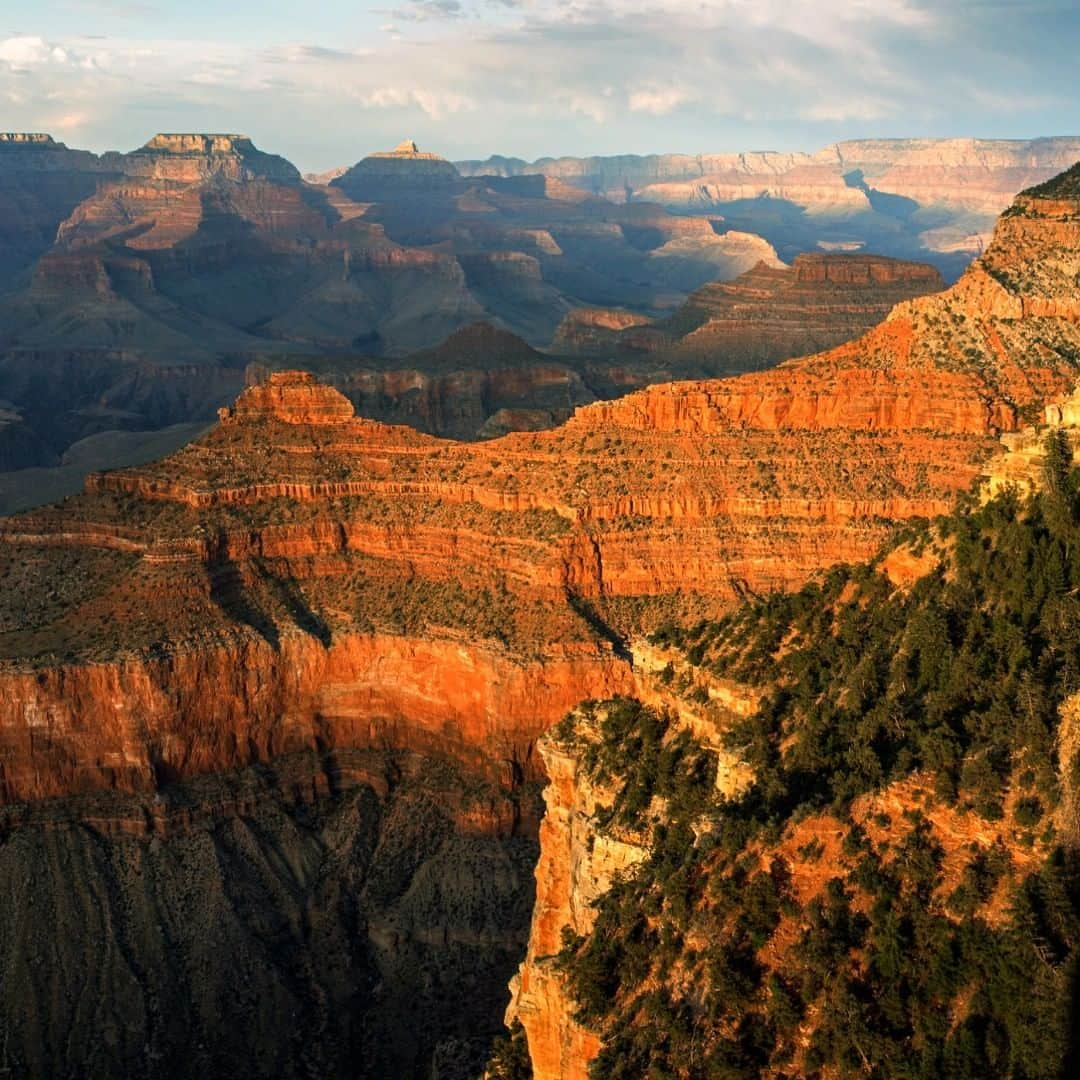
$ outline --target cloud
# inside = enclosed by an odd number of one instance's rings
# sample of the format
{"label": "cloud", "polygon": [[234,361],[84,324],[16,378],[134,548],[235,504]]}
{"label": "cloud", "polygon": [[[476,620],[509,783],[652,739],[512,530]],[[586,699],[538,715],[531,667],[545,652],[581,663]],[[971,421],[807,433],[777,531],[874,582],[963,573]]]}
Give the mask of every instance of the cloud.
{"label": "cloud", "polygon": [[[41,24],[0,40],[0,99],[8,104],[9,124],[38,129],[57,116],[81,118],[70,133],[98,148],[134,145],[152,134],[144,125],[238,127],[305,166],[328,167],[413,135],[431,148],[464,158],[496,152],[536,157],[543,154],[817,148],[837,139],[864,135],[1056,134],[1080,112],[1080,86],[1072,74],[1080,17],[1067,0],[1015,3],[999,0],[829,0],[795,6],[786,0],[474,0],[387,0],[384,9],[369,8],[351,20],[334,7],[320,33],[316,7],[308,26],[258,23],[254,34],[223,39],[222,21],[192,12],[183,23],[191,41],[164,37],[150,17],[126,16],[123,34],[92,41],[74,30],[69,38]],[[256,0],[235,0],[240,14]]]}
{"label": "cloud", "polygon": [[66,63],[68,58],[65,50],[58,46],[50,45],[41,36],[14,36],[0,41],[0,62],[17,71],[24,70],[50,62]]}
{"label": "cloud", "polygon": [[467,96],[450,91],[440,92],[418,87],[383,86],[361,95],[361,102],[365,107],[373,109],[408,109],[414,106],[431,119],[438,119],[451,114],[475,110],[477,103]]}
{"label": "cloud", "polygon": [[675,87],[651,87],[632,90],[628,96],[628,106],[631,112],[643,112],[658,116],[668,113],[679,106],[697,97],[697,95],[683,88]]}
{"label": "cloud", "polygon": [[457,19],[463,17],[465,12],[459,0],[410,0],[407,4],[390,12],[391,16],[399,20],[417,22],[442,19]]}

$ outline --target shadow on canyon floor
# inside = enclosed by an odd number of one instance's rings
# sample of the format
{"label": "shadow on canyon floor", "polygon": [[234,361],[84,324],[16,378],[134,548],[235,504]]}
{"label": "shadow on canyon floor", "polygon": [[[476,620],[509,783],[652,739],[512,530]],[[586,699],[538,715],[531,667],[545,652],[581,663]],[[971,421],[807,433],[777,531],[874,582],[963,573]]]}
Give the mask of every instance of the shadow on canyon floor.
{"label": "shadow on canyon floor", "polygon": [[304,753],[240,773],[179,784],[155,796],[97,795],[6,808],[0,816],[0,892],[5,913],[0,932],[0,1075],[26,1077],[416,1077],[460,1080],[477,1075],[502,1024],[508,981],[524,953],[532,907],[538,794],[535,788],[495,789],[444,759],[370,751],[327,757]]}

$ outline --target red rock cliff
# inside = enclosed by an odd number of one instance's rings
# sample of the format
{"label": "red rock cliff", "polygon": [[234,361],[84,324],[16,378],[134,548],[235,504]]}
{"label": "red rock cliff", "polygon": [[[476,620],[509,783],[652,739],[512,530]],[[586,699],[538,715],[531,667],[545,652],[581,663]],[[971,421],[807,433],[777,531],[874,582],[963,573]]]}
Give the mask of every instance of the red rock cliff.
{"label": "red rock cliff", "polygon": [[0,616],[0,726],[6,799],[101,785],[151,786],[157,778],[230,767],[297,745],[348,746],[386,738],[445,744],[464,757],[527,762],[534,738],[573,701],[628,686],[617,637],[656,619],[720,608],[745,591],[794,587],[825,565],[871,555],[896,520],[938,513],[977,478],[1001,431],[1018,426],[1026,409],[1072,385],[1080,332],[1071,303],[1080,254],[1073,195],[1054,191],[1025,196],[1000,227],[1001,243],[952,290],[900,305],[883,324],[857,341],[760,375],[659,387],[581,409],[561,428],[466,445],[354,418],[345,398],[305,376],[282,374],[246,391],[216,430],[159,464],[91,477],[86,494],[57,508],[5,521],[0,534],[6,589]]}

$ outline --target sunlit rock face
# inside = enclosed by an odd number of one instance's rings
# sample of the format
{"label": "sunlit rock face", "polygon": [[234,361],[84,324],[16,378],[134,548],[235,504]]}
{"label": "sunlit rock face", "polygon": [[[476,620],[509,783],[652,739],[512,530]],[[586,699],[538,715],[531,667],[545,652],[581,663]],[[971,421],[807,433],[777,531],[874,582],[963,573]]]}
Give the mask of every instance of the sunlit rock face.
{"label": "sunlit rock face", "polygon": [[859,337],[882,321],[897,303],[942,290],[945,286],[938,271],[928,264],[857,254],[804,253],[797,256],[790,267],[761,262],[731,281],[717,281],[696,289],[677,311],[665,319],[643,319],[628,312],[587,309],[571,312],[563,321],[555,338],[558,347],[591,355],[616,356],[651,355],[681,371],[722,374],[752,370],[825,349]]}
{"label": "sunlit rock face", "polygon": [[[304,372],[271,372],[247,389],[209,432],[160,462],[90,475],[84,493],[57,506],[4,520],[0,530],[0,800],[13,806],[114,792],[150,802],[180,785],[246,768],[271,768],[290,754],[319,756],[332,777],[352,755],[380,754],[446,762],[487,797],[463,801],[453,829],[527,835],[533,827],[519,794],[543,773],[536,740],[580,701],[633,693],[640,687],[626,639],[661,620],[715,613],[747,593],[795,587],[828,564],[871,556],[897,521],[940,513],[979,475],[1002,434],[1022,428],[1026,415],[1073,388],[1080,356],[1080,327],[1072,298],[1080,265],[1080,197],[1071,174],[1018,198],[986,256],[949,290],[900,303],[880,325],[853,342],[764,373],[651,387],[614,401],[584,405],[557,428],[462,444],[356,416],[347,397]],[[425,795],[435,783],[397,765],[381,783]],[[896,271],[847,261],[837,285]],[[554,1026],[554,1053],[589,1042],[561,1021]],[[378,930],[382,900],[368,911],[368,930],[392,952],[397,929]],[[309,867],[288,844],[272,863]],[[80,879],[92,893],[108,875],[91,866]],[[76,276],[93,292],[101,278],[90,262]],[[555,789],[552,807],[573,806],[574,792]],[[67,1014],[57,1009],[41,1022],[63,1031]],[[381,784],[369,771],[360,782],[378,796]],[[549,934],[558,918],[545,915],[533,924]],[[336,840],[328,834],[316,843],[320,859]],[[412,851],[412,833],[386,843]],[[811,261],[805,273],[831,275]]]}
{"label": "sunlit rock face", "polygon": [[[183,775],[239,765],[321,740],[348,746],[381,736],[381,718],[394,717],[390,730],[459,753],[528,762],[535,737],[573,701],[620,688],[628,673],[617,639],[661,609],[716,610],[743,592],[796,587],[822,566],[869,556],[896,520],[940,513],[978,477],[1000,434],[1023,427],[1025,413],[1072,388],[1080,346],[1073,281],[1080,263],[1077,202],[1068,180],[1021,197],[999,228],[1000,242],[952,289],[898,305],[884,323],[853,343],[764,372],[731,379],[667,384],[579,408],[563,426],[465,445],[354,417],[347,398],[304,373],[278,373],[246,391],[211,433],[160,463],[90,477],[85,494],[62,507],[8,520],[0,531],[9,572],[3,729],[9,798],[63,792],[65,785],[151,784],[155,758]],[[43,604],[42,586],[67,561],[70,587]],[[842,277],[898,271],[847,261]],[[35,735],[40,717],[51,717],[52,739],[43,744]],[[391,664],[393,694],[371,678]],[[135,604],[139,617],[128,624],[114,613]],[[189,742],[194,716],[203,735]]]}
{"label": "sunlit rock face", "polygon": [[764,234],[786,258],[819,245],[823,250],[864,250],[908,258],[929,258],[952,280],[988,246],[996,216],[1006,209],[1017,192],[1056,175],[1080,158],[1080,140],[1076,136],[1027,140],[935,139],[873,139],[845,141],[806,153],[747,152],[726,154],[623,156],[545,159],[531,163],[502,157],[457,163],[465,175],[543,174],[614,200],[647,200],[683,212],[722,214],[732,225]]}

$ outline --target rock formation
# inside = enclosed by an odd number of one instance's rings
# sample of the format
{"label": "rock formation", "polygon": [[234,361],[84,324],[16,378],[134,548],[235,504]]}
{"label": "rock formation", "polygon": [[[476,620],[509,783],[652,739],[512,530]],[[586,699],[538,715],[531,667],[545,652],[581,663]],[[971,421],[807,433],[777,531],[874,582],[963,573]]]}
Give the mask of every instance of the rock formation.
{"label": "rock formation", "polygon": [[1061,172],[1080,157],[1080,138],[1060,138],[1026,140],[930,139],[856,140],[838,143],[813,153],[755,153],[542,159],[532,163],[504,158],[457,163],[463,175],[542,175],[554,177],[610,199],[646,200],[684,211],[723,213],[731,223],[767,236],[785,258],[817,245],[850,245],[900,257],[929,259],[952,277],[987,245],[995,216],[1005,209],[1018,191]]}
{"label": "rock formation", "polygon": [[554,342],[563,349],[598,355],[655,354],[676,371],[718,374],[751,370],[838,345],[861,335],[883,320],[898,302],[943,289],[941,277],[932,266],[874,256],[810,253],[797,256],[790,268],[760,264],[733,280],[710,283],[695,291],[675,313],[663,320],[644,320],[629,313],[595,311],[571,312],[560,326]]}
{"label": "rock formation", "polygon": [[[1019,197],[987,254],[952,289],[899,304],[884,322],[858,340],[767,372],[659,386],[581,408],[551,432],[517,432],[482,443],[458,443],[356,417],[344,396],[303,372],[277,372],[247,390],[211,431],[161,462],[89,477],[84,495],[0,523],[0,803],[114,792],[140,800],[213,774],[268,765],[293,752],[337,759],[376,753],[446,762],[509,798],[542,773],[535,741],[582,700],[636,692],[640,685],[627,640],[650,625],[723,611],[739,596],[798,586],[830,563],[869,558],[897,522],[941,513],[977,478],[998,441],[1076,384],[1080,343],[1075,283],[1080,263],[1080,200],[1074,172]],[[558,899],[539,897],[535,925],[552,930]],[[552,1037],[581,1039],[560,1021]]]}
{"label": "rock formation", "polygon": [[[1,531],[12,583],[3,646],[9,657],[2,731],[7,798],[63,792],[66,785],[144,788],[159,771],[180,776],[242,764],[293,747],[370,739],[373,716],[395,716],[393,730],[466,756],[475,750],[527,763],[534,738],[567,706],[629,676],[617,642],[651,609],[708,610],[743,592],[793,587],[823,565],[872,554],[893,520],[939,513],[974,480],[1000,433],[1021,428],[1026,412],[1073,385],[1080,330],[1071,297],[1080,244],[1072,196],[1061,186],[1022,196],[1000,227],[1001,242],[951,290],[899,305],[885,322],[856,342],[769,371],[726,380],[664,385],[580,408],[561,428],[462,445],[351,417],[348,401],[304,374],[275,374],[265,388],[250,388],[213,432],[160,464],[89,477],[86,494],[58,508],[7,521]],[[37,583],[58,558],[73,560],[66,590],[35,616]],[[389,698],[362,673],[388,648],[397,672]],[[81,747],[80,727],[97,710],[98,686],[109,688],[92,750]],[[34,741],[29,716],[53,716],[49,744]],[[138,616],[124,629],[108,610],[142,600]],[[191,686],[195,698],[157,697],[159,685]],[[183,736],[196,717],[210,741],[195,747]],[[229,689],[208,697],[197,690],[207,679]],[[550,685],[541,710],[532,703],[541,679]],[[263,670],[257,695],[242,672]],[[433,665],[422,690],[410,674]],[[119,636],[106,646],[99,625]]]}
{"label": "rock formation", "polygon": [[1080,138],[1064,137],[1030,140],[928,139],[848,140],[811,153],[754,152],[725,154],[665,155],[543,159],[533,162],[498,157],[456,163],[462,175],[547,175],[615,200],[630,197],[658,198],[657,185],[668,185],[671,205],[689,206],[702,200],[723,201],[766,194],[781,199],[798,187],[808,209],[839,205],[869,205],[865,190],[842,183],[845,176],[857,172],[877,191],[914,199],[921,204],[943,204],[1000,214],[1017,191],[1047,179],[1072,165],[1080,155]]}
{"label": "rock formation", "polygon": [[57,228],[79,203],[94,193],[100,178],[109,176],[111,171],[108,165],[91,153],[70,149],[45,134],[0,133],[0,292],[13,286],[33,263],[54,241]]}
{"label": "rock formation", "polygon": [[[595,913],[593,903],[609,889],[617,875],[631,871],[648,853],[642,837],[629,833],[597,833],[595,816],[610,804],[612,793],[592,778],[582,766],[582,746],[567,746],[550,733],[538,742],[548,779],[544,791],[545,812],[540,827],[540,854],[535,873],[537,885],[527,955],[511,983],[511,1003],[508,1018],[518,1020],[525,1026],[534,1080],[589,1080],[589,1065],[599,1050],[598,1036],[575,1018],[576,1008],[554,963],[563,943],[565,930],[581,936],[593,930]],[[576,731],[587,745],[591,723],[582,716]]]}
{"label": "rock formation", "polygon": [[329,182],[357,201],[363,201],[402,198],[415,198],[421,193],[461,180],[461,175],[452,163],[434,153],[421,152],[414,141],[405,140],[391,151],[374,152]]}
{"label": "rock formation", "polygon": [[[236,134],[160,134],[132,153],[95,155],[70,150],[46,136],[6,137],[0,145],[0,397],[16,407],[43,453],[9,460],[42,466],[88,435],[202,420],[236,396],[248,364],[280,368],[286,358],[356,375],[355,401],[373,417],[410,419],[435,432],[474,438],[490,417],[501,414],[493,430],[551,425],[577,405],[651,380],[601,372],[587,378],[581,368],[541,360],[536,377],[502,387],[494,375],[478,384],[470,368],[435,374],[409,364],[373,363],[371,358],[406,357],[483,318],[538,345],[547,345],[561,318],[574,307],[617,299],[643,310],[670,309],[703,281],[734,276],[759,260],[777,261],[768,242],[644,205],[618,206],[541,177],[465,181],[448,162],[407,147],[365,160],[397,177],[378,202],[353,200],[342,185],[309,186],[289,163]],[[193,409],[189,385],[196,366],[206,389]],[[14,505],[5,494],[0,480],[0,509]],[[549,388],[553,380],[567,383],[565,395]]]}

